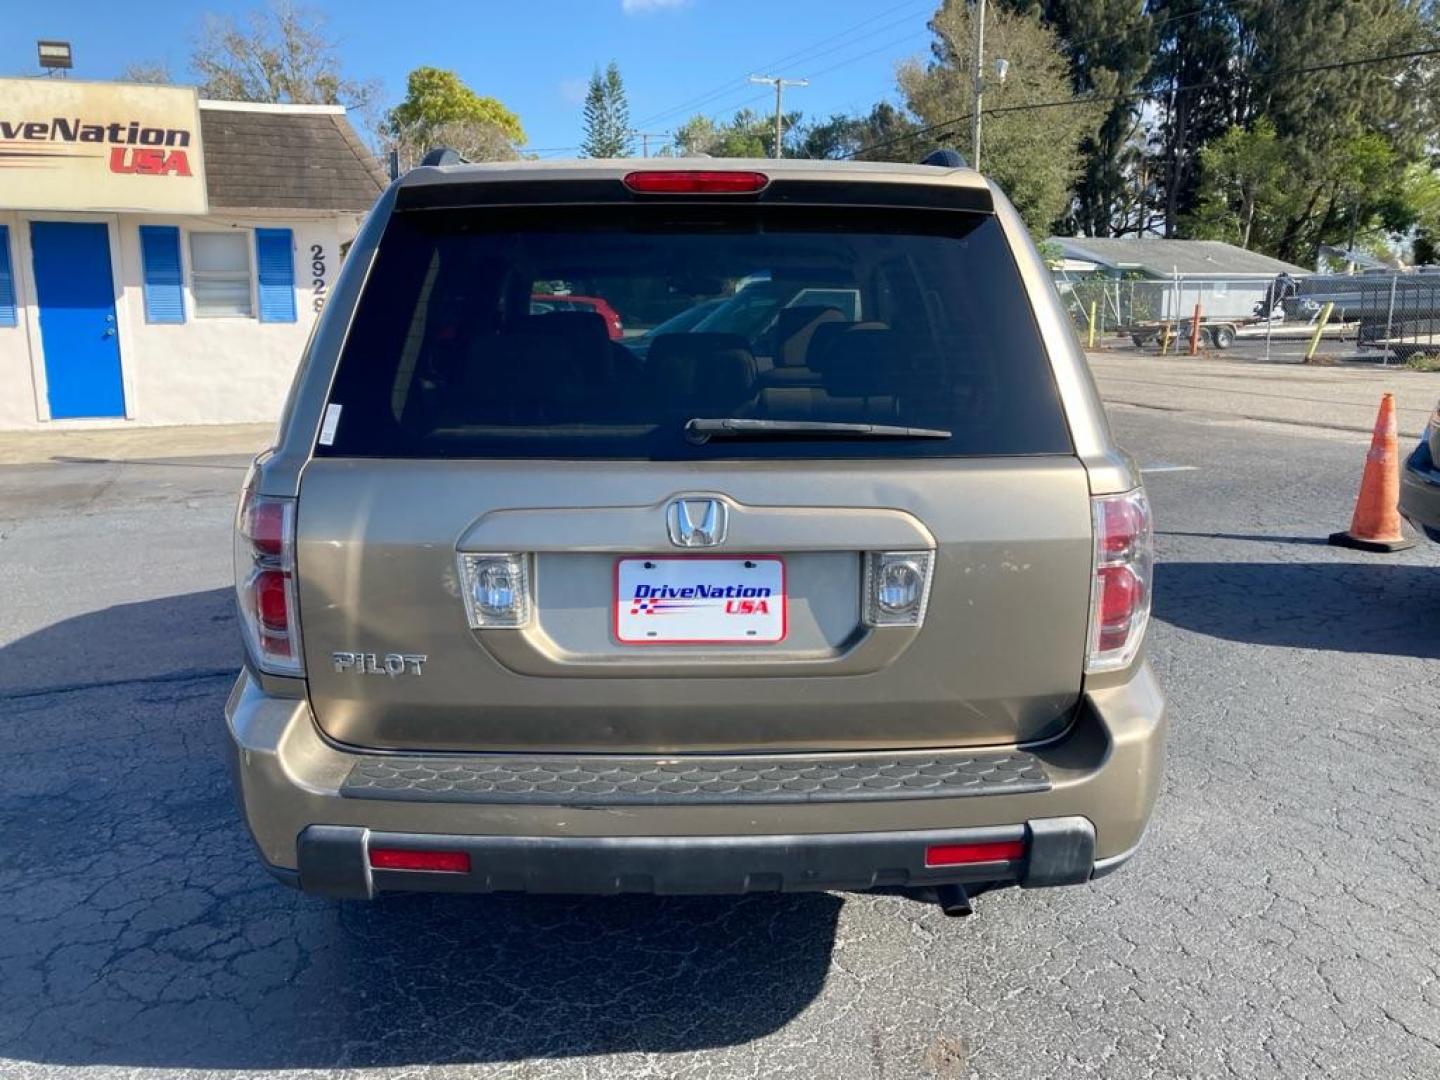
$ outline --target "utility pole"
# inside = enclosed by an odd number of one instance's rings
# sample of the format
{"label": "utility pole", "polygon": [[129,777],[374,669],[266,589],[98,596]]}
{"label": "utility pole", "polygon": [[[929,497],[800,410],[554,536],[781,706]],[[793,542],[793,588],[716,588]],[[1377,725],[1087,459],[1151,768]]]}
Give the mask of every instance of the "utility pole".
{"label": "utility pole", "polygon": [[642,140],[642,157],[648,158],[648,142],[650,138],[666,138],[671,134],[667,132],[656,133],[650,132],[633,131],[631,136],[638,137]]}
{"label": "utility pole", "polygon": [[782,77],[755,75],[748,76],[751,83],[761,83],[774,85],[776,97],[774,158],[783,157],[783,119],[782,104],[783,88],[788,87],[805,87],[809,85],[809,79],[788,80]]}
{"label": "utility pole", "polygon": [[981,124],[984,81],[983,77],[984,31],[986,0],[976,0],[974,9],[975,23],[975,35],[973,64],[974,102],[971,127],[972,141],[972,151],[971,166],[978,172],[981,168]]}

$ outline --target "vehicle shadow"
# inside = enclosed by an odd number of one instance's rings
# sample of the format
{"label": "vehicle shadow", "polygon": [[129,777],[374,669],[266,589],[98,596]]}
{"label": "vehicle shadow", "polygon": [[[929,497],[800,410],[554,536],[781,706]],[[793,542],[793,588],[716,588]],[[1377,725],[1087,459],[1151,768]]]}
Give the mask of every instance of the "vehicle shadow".
{"label": "vehicle shadow", "polygon": [[744,1043],[774,1032],[802,1011],[823,989],[842,900],[827,893],[739,898],[389,896],[373,903],[340,903],[302,895],[273,882],[260,866],[236,809],[225,767],[222,710],[237,647],[230,592],[216,589],[72,617],[0,649],[0,928],[0,1061],[208,1070],[317,1069],[490,1062],[624,1052],[676,1053]]}
{"label": "vehicle shadow", "polygon": [[1161,561],[1156,566],[1154,617],[1174,626],[1205,635],[1251,644],[1440,659],[1440,631],[1433,616],[1440,607],[1440,567],[1411,564],[1329,561],[1296,563],[1175,562]]}

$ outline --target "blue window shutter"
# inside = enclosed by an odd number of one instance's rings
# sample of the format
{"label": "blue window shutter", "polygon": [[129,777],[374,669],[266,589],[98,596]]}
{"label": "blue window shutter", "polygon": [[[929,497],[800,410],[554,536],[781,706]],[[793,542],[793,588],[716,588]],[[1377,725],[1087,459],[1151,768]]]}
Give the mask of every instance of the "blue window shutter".
{"label": "blue window shutter", "polygon": [[185,322],[180,253],[179,228],[172,226],[140,226],[144,300],[147,323],[178,324]]}
{"label": "blue window shutter", "polygon": [[14,327],[18,325],[16,296],[10,251],[8,226],[0,225],[0,327]]}
{"label": "blue window shutter", "polygon": [[259,317],[261,322],[295,322],[297,318],[294,283],[293,234],[290,229],[255,229],[256,242],[259,303]]}

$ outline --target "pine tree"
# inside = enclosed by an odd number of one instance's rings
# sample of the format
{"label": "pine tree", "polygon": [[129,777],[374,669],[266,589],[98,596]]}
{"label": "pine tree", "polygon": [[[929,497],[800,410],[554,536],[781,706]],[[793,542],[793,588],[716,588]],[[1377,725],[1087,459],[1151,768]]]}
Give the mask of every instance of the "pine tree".
{"label": "pine tree", "polygon": [[611,61],[603,74],[597,69],[592,75],[584,106],[585,135],[582,144],[582,153],[591,158],[611,158],[628,156],[628,146],[632,137],[627,100],[617,63]]}

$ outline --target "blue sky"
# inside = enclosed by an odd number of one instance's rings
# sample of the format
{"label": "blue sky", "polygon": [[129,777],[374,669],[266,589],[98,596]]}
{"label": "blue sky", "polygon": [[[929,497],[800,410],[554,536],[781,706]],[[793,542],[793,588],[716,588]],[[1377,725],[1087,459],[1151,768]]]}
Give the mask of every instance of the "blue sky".
{"label": "blue sky", "polygon": [[[400,97],[408,70],[425,64],[454,69],[479,93],[496,96],[521,116],[533,149],[572,148],[580,139],[580,103],[591,69],[616,59],[626,82],[633,122],[651,132],[669,131],[695,112],[727,115],[743,103],[762,110],[773,108],[773,91],[744,82],[750,72],[812,78],[811,87],[787,91],[786,108],[801,108],[809,117],[864,110],[881,97],[895,98],[894,67],[898,60],[925,52],[929,39],[924,25],[939,0],[506,0],[321,0],[307,5],[325,13],[351,76],[381,79],[387,105]],[[241,15],[255,4],[225,0],[178,3],[173,0],[6,0],[5,36],[0,42],[0,74],[19,75],[35,72],[35,39],[45,37],[72,41],[78,79],[114,78],[130,61],[164,60],[179,79],[204,11]]]}

